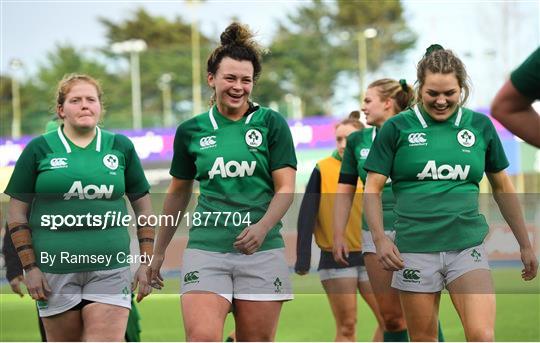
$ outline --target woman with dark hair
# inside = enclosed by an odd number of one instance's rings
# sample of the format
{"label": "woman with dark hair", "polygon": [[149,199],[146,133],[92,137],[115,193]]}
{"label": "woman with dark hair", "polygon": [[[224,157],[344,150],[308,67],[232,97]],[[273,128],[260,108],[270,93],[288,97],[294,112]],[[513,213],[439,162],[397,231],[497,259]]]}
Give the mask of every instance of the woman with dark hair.
{"label": "woman with dark hair", "polygon": [[[221,35],[221,45],[214,50],[207,62],[207,83],[214,90],[211,109],[179,125],[175,136],[174,153],[170,172],[173,177],[166,196],[163,213],[167,215],[182,213],[191,226],[187,248],[184,252],[182,269],[181,304],[187,341],[222,341],[224,318],[232,307],[236,325],[236,338],[240,341],[274,341],[282,302],[293,299],[284,252],[284,243],[280,233],[281,219],[293,201],[296,167],[296,159],[292,137],[286,122],[280,114],[250,101],[250,95],[261,72],[261,49],[245,26],[233,22]],[[163,227],[158,234],[154,259],[151,265],[151,278],[156,285],[162,283],[159,273],[165,250],[178,227],[172,225]],[[200,192],[194,213],[184,213],[191,196],[194,179],[199,182]]]}

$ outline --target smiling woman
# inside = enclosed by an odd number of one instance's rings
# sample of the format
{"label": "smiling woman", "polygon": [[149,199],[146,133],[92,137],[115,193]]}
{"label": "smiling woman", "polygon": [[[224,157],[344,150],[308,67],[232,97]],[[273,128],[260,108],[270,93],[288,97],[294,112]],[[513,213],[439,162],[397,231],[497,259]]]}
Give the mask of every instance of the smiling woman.
{"label": "smiling woman", "polygon": [[[182,271],[181,305],[187,341],[218,341],[222,339],[224,321],[233,303],[236,326],[236,336],[239,341],[274,341],[282,303],[293,298],[284,251],[284,243],[280,231],[282,218],[292,202],[295,179],[296,160],[292,138],[287,124],[281,114],[250,101],[250,94],[260,74],[262,50],[254,40],[250,31],[243,25],[232,22],[221,35],[221,44],[212,52],[207,63],[207,82],[214,92],[209,110],[181,124],[175,136],[173,159],[170,172],[173,176],[164,205],[164,215],[183,213],[189,201],[194,180],[200,182],[200,196],[191,223],[187,248],[184,252]],[[178,226],[162,226],[157,238],[155,257],[151,265],[151,280],[158,285],[161,281],[159,275],[164,252]]]}
{"label": "smiling woman", "polygon": [[[377,135],[364,165],[367,175],[364,200],[365,215],[376,247],[377,257],[385,270],[393,271],[392,287],[398,290],[411,341],[435,341],[437,337],[437,322],[441,291],[446,288],[459,315],[468,341],[493,341],[496,306],[491,274],[483,242],[488,232],[488,224],[478,208],[479,184],[485,173],[493,189],[493,196],[519,244],[523,265],[522,278],[527,281],[536,277],[538,264],[528,236],[519,202],[512,184],[505,170],[509,166],[501,142],[493,125],[487,116],[463,107],[469,91],[464,63],[450,50],[443,49],[440,45],[431,45],[417,66],[417,105],[388,120]],[[393,228],[396,232],[395,240],[385,236],[381,208],[381,192],[390,178],[395,199]]]}

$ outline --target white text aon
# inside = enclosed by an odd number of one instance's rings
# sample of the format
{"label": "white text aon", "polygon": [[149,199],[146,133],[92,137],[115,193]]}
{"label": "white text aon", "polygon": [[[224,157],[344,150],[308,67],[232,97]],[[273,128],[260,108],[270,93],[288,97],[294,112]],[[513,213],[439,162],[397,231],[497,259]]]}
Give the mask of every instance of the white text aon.
{"label": "white text aon", "polygon": [[81,181],[75,181],[72,185],[69,191],[63,195],[64,200],[70,200],[73,196],[82,200],[87,199],[87,200],[100,199],[107,198],[105,199],[110,199],[113,193],[114,185],[99,185],[101,186],[93,185],[88,185],[83,188]]}
{"label": "white text aon", "polygon": [[211,169],[208,174],[210,179],[214,179],[214,176],[219,175],[223,178],[232,177],[237,177],[252,176],[256,167],[256,161],[246,162],[248,161],[243,161],[239,162],[235,161],[230,161],[225,164],[223,157],[218,157],[215,161]]}
{"label": "white text aon", "polygon": [[453,168],[451,165],[444,164],[437,167],[435,160],[429,160],[426,164],[422,172],[417,174],[418,180],[423,180],[427,178],[434,180],[466,180],[470,169],[470,165],[465,165],[465,167],[456,164]]}

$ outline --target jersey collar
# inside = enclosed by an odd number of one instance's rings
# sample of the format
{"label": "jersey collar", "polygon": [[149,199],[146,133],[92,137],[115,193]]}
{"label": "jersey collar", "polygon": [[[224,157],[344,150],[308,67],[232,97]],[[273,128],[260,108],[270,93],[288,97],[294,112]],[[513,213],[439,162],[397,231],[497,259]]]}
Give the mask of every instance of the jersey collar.
{"label": "jersey collar", "polygon": [[[57,127],[57,132],[60,139],[65,148],[67,153],[71,153],[73,151],[72,150],[65,136],[64,136],[62,128],[63,128],[63,124]],[[95,147],[97,152],[100,152],[101,148],[101,130],[97,125],[96,127],[96,143]]]}
{"label": "jersey collar", "polygon": [[337,149],[333,151],[331,157],[332,157],[337,160],[341,162],[342,160],[341,156],[339,154]]}
{"label": "jersey collar", "polygon": [[[413,108],[416,115],[423,128],[427,128],[428,126],[427,122],[426,121],[419,108],[418,104],[415,104]],[[457,114],[455,117],[454,125],[457,127],[460,125],[462,117],[462,107],[459,107]]]}
{"label": "jersey collar", "polygon": [[[247,116],[245,123],[246,125],[250,122],[252,118],[255,113],[260,107],[257,103],[253,103],[249,102],[249,106],[248,110],[244,115],[243,117]],[[217,105],[215,105],[210,108],[209,114],[209,118],[214,130],[217,130],[219,127],[214,114],[214,109],[215,107],[217,111]]]}

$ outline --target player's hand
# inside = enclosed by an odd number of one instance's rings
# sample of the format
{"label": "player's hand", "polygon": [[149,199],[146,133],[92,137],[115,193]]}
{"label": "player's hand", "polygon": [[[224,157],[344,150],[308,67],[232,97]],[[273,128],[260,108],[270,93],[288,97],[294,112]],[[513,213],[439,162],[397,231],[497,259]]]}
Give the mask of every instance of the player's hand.
{"label": "player's hand", "polygon": [[257,223],[247,227],[236,237],[236,241],[233,245],[235,249],[246,255],[250,255],[256,252],[260,247],[264,241],[264,240],[268,231],[261,225]]}
{"label": "player's hand", "polygon": [[523,261],[524,268],[521,275],[524,281],[529,281],[535,278],[537,274],[538,266],[538,261],[536,257],[532,248],[526,248],[520,250],[522,263]]}
{"label": "player's hand", "polygon": [[400,254],[398,249],[392,241],[388,237],[384,236],[384,238],[375,242],[378,260],[382,265],[385,270],[392,271],[396,271],[404,268],[404,262]]}
{"label": "player's hand", "polygon": [[52,292],[46,280],[44,275],[38,267],[35,267],[25,272],[24,281],[28,290],[30,296],[35,300],[47,300],[47,296]]}
{"label": "player's hand", "polygon": [[11,280],[9,282],[11,289],[14,293],[19,294],[21,298],[22,296],[23,298],[24,294],[21,289],[21,282],[22,284],[24,280],[23,275],[19,275],[17,276]]}
{"label": "player's hand", "polygon": [[334,235],[333,249],[332,251],[334,260],[339,264],[344,266],[348,266],[349,264],[347,260],[349,255],[349,252],[347,244],[346,244],[342,235]]}
{"label": "player's hand", "polygon": [[150,294],[152,290],[152,288],[149,283],[149,280],[147,272],[149,268],[146,264],[141,264],[135,274],[132,284],[131,292],[133,293],[138,285],[138,291],[136,301],[139,302],[143,300],[143,298]]}
{"label": "player's hand", "polygon": [[146,271],[147,279],[151,287],[159,290],[163,288],[164,285],[163,280],[164,280],[160,273],[160,269],[163,263],[164,259],[164,254],[154,254],[151,263],[148,267]]}
{"label": "player's hand", "polygon": [[296,274],[301,276],[306,275],[309,273],[309,269],[306,270],[306,269],[299,268],[295,267],[295,272]]}

